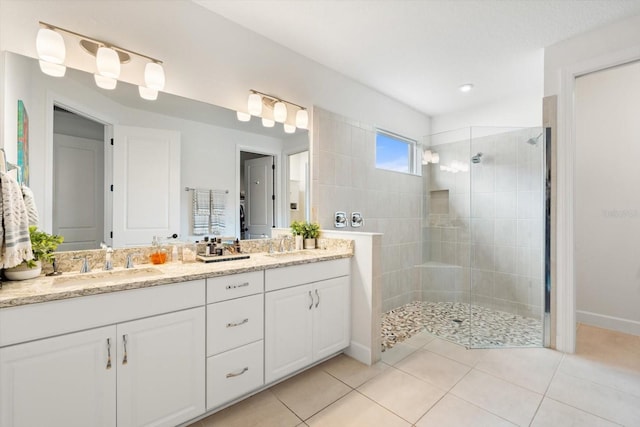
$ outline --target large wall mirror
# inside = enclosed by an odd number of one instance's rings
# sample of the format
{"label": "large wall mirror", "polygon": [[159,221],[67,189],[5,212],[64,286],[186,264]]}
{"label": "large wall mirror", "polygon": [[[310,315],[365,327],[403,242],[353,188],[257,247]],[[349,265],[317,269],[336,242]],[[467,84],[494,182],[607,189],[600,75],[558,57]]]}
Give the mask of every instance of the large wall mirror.
{"label": "large wall mirror", "polygon": [[[113,91],[96,88],[92,74],[70,69],[63,78],[49,77],[40,71],[37,60],[3,51],[3,144],[9,160],[16,163],[17,101],[21,100],[28,114],[29,145],[28,150],[29,179],[40,213],[40,228],[65,236],[66,243],[61,250],[94,249],[101,240],[116,247],[149,245],[154,234],[163,237],[176,233],[183,240],[196,240],[204,236],[263,237],[269,234],[264,232],[248,233],[248,228],[268,217],[267,228],[287,226],[292,219],[309,219],[309,140],[307,131],[298,129],[293,135],[283,133],[282,125],[265,129],[256,117],[249,122],[238,122],[235,112],[221,107],[164,93],[155,102],[140,99],[136,85],[119,82]],[[274,165],[267,186],[255,166],[255,158]],[[266,187],[257,197],[259,186]]]}

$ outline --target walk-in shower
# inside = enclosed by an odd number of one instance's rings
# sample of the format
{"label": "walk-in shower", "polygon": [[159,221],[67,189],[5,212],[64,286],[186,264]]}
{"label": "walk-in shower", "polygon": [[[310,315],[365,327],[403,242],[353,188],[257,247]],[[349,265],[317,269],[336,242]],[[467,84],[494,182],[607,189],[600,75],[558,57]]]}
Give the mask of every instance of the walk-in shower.
{"label": "walk-in shower", "polygon": [[548,300],[545,295],[547,274],[546,225],[546,140],[542,128],[479,128],[475,127],[428,136],[423,147],[439,155],[439,164],[430,163],[422,166],[423,186],[422,263],[416,267],[419,300],[384,315],[383,323],[388,331],[401,324],[415,331],[424,329],[441,337],[471,347],[522,346],[543,346],[545,307]]}

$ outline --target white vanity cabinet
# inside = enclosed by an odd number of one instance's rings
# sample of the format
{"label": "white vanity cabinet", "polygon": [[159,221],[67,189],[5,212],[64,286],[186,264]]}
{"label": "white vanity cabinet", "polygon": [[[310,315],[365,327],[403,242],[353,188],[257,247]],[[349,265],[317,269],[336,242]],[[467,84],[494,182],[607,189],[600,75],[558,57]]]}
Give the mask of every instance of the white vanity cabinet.
{"label": "white vanity cabinet", "polygon": [[350,344],[350,259],[341,259],[319,263],[314,263],[265,271],[265,374],[265,382],[270,383],[344,349]]}
{"label": "white vanity cabinet", "polygon": [[257,271],[207,279],[207,410],[213,409],[261,387],[264,383],[264,360],[263,356],[264,336],[264,271]]}
{"label": "white vanity cabinet", "polygon": [[100,427],[116,426],[116,326],[110,326],[7,347],[0,349],[0,427],[60,426],[75,427],[95,426]]}
{"label": "white vanity cabinet", "polygon": [[0,427],[61,426],[175,426],[205,412],[205,297],[204,280],[17,307],[0,310]]}

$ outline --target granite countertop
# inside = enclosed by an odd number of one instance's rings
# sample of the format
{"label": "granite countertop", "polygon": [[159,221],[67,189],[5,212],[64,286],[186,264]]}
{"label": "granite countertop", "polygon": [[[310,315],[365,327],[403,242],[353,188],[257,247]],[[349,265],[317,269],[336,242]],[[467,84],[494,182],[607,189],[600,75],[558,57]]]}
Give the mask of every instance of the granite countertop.
{"label": "granite countertop", "polygon": [[161,285],[241,273],[344,258],[353,257],[353,248],[332,248],[270,254],[262,253],[251,253],[250,258],[222,262],[208,263],[199,262],[191,263],[168,263],[160,265],[142,264],[131,269],[115,268],[110,271],[94,270],[89,273],[66,273],[55,277],[41,276],[35,279],[20,281],[4,281],[0,290],[0,309],[5,308],[112,292],[150,287]]}

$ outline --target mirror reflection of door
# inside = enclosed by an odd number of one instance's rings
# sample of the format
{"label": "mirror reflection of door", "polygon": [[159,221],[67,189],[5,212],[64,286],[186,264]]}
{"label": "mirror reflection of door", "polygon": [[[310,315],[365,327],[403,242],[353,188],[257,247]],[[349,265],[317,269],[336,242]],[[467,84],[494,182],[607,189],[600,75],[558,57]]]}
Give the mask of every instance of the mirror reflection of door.
{"label": "mirror reflection of door", "polygon": [[56,106],[54,110],[53,159],[53,214],[52,219],[53,233],[64,236],[64,241],[59,250],[73,250],[96,249],[105,238],[104,233],[105,212],[104,199],[105,129],[104,125]]}
{"label": "mirror reflection of door", "polygon": [[[241,165],[243,181],[241,185],[241,208],[244,214],[244,218],[240,217],[242,238],[247,239],[265,238],[270,236],[271,228],[275,227],[275,216],[274,209],[276,201],[275,182],[275,157],[268,155],[245,152],[241,152]],[[242,203],[242,191],[244,191],[244,203]],[[244,222],[244,228],[242,228],[242,222]]]}
{"label": "mirror reflection of door", "polygon": [[310,217],[308,195],[309,197],[309,151],[305,151],[288,155],[288,190],[289,194],[288,205],[288,218],[287,225],[294,221],[305,221]]}

